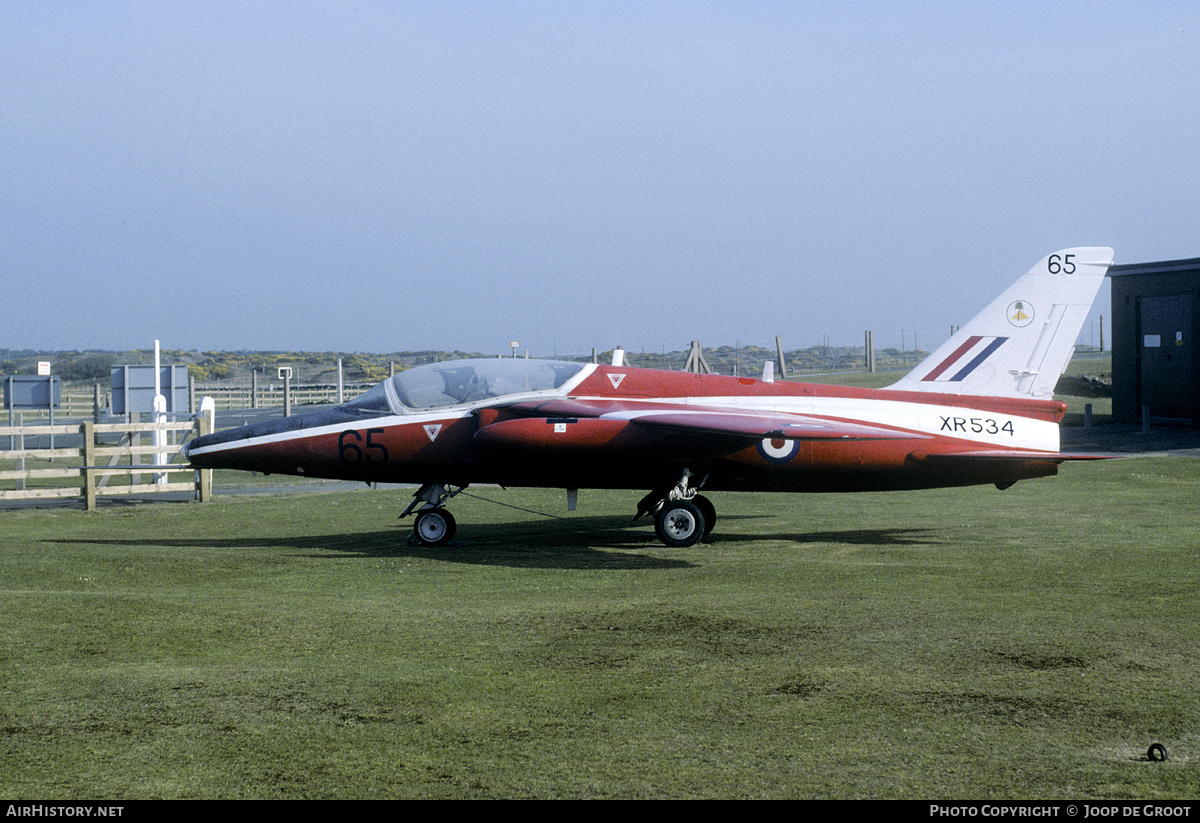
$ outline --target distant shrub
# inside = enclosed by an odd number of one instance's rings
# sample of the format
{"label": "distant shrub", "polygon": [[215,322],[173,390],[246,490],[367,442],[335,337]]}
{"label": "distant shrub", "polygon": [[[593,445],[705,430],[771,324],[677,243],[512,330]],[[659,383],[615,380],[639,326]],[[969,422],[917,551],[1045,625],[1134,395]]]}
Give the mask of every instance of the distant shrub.
{"label": "distant shrub", "polygon": [[64,382],[85,381],[109,381],[112,367],[117,365],[117,356],[113,354],[91,354],[58,361],[54,363],[53,372],[61,377]]}

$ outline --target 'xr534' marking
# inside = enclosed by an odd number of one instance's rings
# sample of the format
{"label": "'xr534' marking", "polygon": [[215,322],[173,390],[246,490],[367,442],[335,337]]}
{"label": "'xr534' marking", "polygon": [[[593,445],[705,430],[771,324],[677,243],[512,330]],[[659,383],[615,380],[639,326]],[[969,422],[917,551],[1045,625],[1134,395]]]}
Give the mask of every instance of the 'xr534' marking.
{"label": "'xr534' marking", "polygon": [[960,432],[982,434],[980,433],[995,434],[1003,432],[1011,436],[1015,434],[1012,421],[1007,421],[1003,423],[991,418],[969,418],[953,416],[941,416],[942,425],[939,431],[955,433]]}

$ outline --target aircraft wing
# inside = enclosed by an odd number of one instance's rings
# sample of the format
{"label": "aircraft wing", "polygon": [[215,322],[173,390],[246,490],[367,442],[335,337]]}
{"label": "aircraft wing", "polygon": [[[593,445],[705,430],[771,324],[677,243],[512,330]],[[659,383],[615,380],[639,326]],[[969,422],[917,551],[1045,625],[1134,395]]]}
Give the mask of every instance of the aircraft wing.
{"label": "aircraft wing", "polygon": [[924,436],[862,424],[791,414],[770,414],[714,410],[656,410],[612,412],[602,415],[602,419],[625,419],[647,426],[727,434],[738,434],[757,439],[770,438],[804,440],[857,440],[910,439]]}
{"label": "aircraft wing", "polygon": [[506,410],[544,417],[580,417],[632,422],[648,427],[699,432],[757,440],[767,438],[797,440],[856,440],[927,439],[924,435],[865,424],[816,417],[807,415],[679,405],[653,405],[624,401],[584,400],[566,398],[547,401],[526,401],[505,406]]}

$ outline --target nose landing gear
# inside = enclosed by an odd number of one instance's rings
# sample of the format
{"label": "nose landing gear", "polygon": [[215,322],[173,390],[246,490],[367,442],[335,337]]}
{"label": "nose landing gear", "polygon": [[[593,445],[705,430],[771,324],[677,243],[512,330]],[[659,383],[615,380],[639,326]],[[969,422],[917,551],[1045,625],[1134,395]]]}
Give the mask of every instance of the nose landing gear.
{"label": "nose landing gear", "polygon": [[456,529],[456,521],[449,511],[443,508],[431,508],[419,511],[414,523],[414,534],[417,541],[425,545],[444,545],[452,539]]}
{"label": "nose landing gear", "polygon": [[420,545],[437,546],[446,545],[453,537],[456,530],[456,521],[450,512],[443,507],[444,503],[464,490],[465,486],[454,489],[442,484],[425,484],[415,493],[412,501],[399,518],[404,518],[420,506],[415,519],[412,540]]}

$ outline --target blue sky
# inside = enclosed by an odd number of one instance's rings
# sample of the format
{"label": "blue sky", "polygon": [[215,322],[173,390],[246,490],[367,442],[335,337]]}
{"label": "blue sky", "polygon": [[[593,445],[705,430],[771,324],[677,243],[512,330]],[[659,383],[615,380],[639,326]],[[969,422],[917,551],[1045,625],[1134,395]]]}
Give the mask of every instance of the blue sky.
{"label": "blue sky", "polygon": [[[873,329],[877,346],[934,346],[1046,253],[1074,245],[1109,245],[1124,263],[1200,256],[1200,6],[1194,3],[905,2],[574,3],[504,2],[59,2],[7,4],[0,28],[0,273],[6,309],[0,348],[137,348],[290,349],[384,352],[438,348],[508,354],[511,339],[537,357],[611,348],[674,350],[697,338],[707,344],[861,344],[863,330]],[[1093,314],[1108,315],[1106,287]]]}

